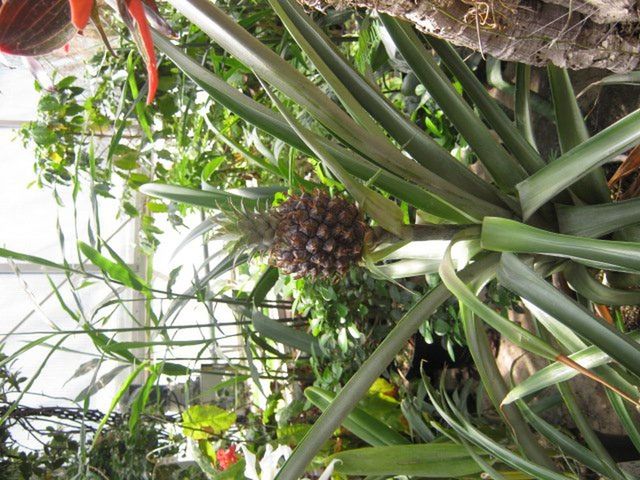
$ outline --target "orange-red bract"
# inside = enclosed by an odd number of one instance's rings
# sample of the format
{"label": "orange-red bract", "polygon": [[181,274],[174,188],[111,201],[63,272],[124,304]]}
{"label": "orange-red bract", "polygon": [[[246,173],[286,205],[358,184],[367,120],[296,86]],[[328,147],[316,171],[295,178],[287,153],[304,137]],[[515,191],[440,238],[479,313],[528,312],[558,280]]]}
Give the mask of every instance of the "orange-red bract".
{"label": "orange-red bract", "polygon": [[93,0],[69,0],[71,12],[71,21],[75,28],[81,31],[86,27],[89,21],[94,4]]}
{"label": "orange-red bract", "polygon": [[152,103],[156,93],[159,81],[157,62],[151,32],[142,0],[127,0],[127,8],[131,16],[135,20],[138,35],[142,44],[140,46],[143,50],[143,55],[145,59],[147,66],[149,88],[148,89],[147,104]]}

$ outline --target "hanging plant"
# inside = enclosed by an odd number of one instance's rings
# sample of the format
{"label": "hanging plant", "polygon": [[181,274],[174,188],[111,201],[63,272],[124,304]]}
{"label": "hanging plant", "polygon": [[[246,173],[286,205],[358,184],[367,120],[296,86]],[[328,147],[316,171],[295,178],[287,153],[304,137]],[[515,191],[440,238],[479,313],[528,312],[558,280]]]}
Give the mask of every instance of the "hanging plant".
{"label": "hanging plant", "polygon": [[[72,39],[74,35],[83,31],[91,19],[103,35],[99,14],[100,6],[93,0],[6,0],[0,3],[0,53],[23,56],[35,56],[44,55],[64,46]],[[172,34],[171,28],[161,17],[154,0],[115,0],[118,10],[123,21],[131,32],[146,64],[148,75],[148,85],[147,104],[152,103],[158,86],[158,68],[149,21],[165,34]]]}

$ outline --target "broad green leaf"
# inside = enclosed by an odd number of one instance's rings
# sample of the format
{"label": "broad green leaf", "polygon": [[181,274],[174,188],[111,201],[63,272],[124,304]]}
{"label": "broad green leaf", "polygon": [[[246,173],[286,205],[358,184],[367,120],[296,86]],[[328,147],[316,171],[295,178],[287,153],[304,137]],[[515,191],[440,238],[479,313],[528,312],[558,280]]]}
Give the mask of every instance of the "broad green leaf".
{"label": "broad green leaf", "polygon": [[438,442],[439,443],[395,446],[371,447],[344,451],[329,457],[328,461],[336,459],[340,461],[336,464],[335,471],[347,475],[372,476],[395,476],[402,475],[426,478],[443,478],[469,476],[482,471],[480,467],[471,457],[464,446],[452,443]]}
{"label": "broad green leaf", "polygon": [[162,362],[162,374],[169,376],[177,376],[188,375],[192,372],[189,368],[179,364],[171,362]]}
{"label": "broad green leaf", "polygon": [[112,279],[138,291],[145,292],[149,292],[150,288],[143,279],[138,276],[130,267],[122,262],[117,263],[110,260],[105,257],[89,245],[83,242],[79,242],[78,245],[81,252],[95,265],[101,269]]}
{"label": "broad green leaf", "polygon": [[217,406],[213,405],[192,405],[182,413],[182,424],[183,434],[188,437],[198,440],[205,440],[214,435],[220,435],[230,428],[236,422],[236,414],[233,412],[228,412]]}
{"label": "broad green leaf", "polygon": [[252,324],[255,330],[260,334],[279,343],[292,347],[309,354],[321,351],[315,338],[309,334],[278,322],[270,318],[258,311],[254,311],[252,315]]}

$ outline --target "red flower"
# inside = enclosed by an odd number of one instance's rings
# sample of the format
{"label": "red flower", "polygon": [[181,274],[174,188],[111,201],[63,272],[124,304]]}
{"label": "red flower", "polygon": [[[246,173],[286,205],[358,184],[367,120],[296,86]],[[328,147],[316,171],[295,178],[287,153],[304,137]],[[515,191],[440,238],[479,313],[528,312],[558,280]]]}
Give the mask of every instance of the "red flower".
{"label": "red flower", "polygon": [[238,457],[236,453],[236,449],[235,445],[231,445],[227,450],[219,449],[216,453],[216,458],[219,465],[222,471],[226,470],[238,461]]}

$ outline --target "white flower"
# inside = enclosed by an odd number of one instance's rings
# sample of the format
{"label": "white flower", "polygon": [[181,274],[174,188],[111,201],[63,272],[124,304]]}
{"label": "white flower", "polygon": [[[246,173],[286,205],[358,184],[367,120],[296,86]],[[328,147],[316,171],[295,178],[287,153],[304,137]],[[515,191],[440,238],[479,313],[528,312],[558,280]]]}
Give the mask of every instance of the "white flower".
{"label": "white flower", "polygon": [[324,471],[321,475],[318,480],[328,480],[330,479],[334,469],[335,464],[336,464],[341,461],[337,459],[333,459],[335,460],[332,460]]}
{"label": "white flower", "polygon": [[[274,450],[271,445],[267,445],[263,457],[259,462],[260,470],[259,474],[256,467],[256,456],[243,445],[241,447],[245,460],[245,469],[244,473],[245,477],[251,480],[274,480],[279,470],[279,464],[281,459],[285,461],[288,459],[292,452],[291,448],[285,445],[280,445]],[[340,460],[334,459],[327,467],[319,478],[319,480],[329,480],[333,472],[335,464]]]}

